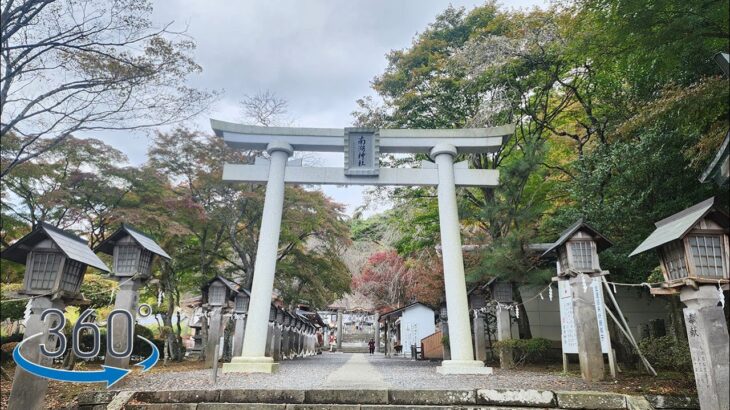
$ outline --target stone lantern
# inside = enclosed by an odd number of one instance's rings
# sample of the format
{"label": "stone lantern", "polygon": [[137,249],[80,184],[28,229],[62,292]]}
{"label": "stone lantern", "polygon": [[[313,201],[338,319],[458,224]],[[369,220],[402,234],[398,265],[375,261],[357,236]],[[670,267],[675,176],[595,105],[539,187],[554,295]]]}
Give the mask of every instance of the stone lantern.
{"label": "stone lantern", "polygon": [[485,309],[487,305],[486,301],[487,295],[485,290],[488,286],[485,284],[480,284],[467,292],[469,307],[472,313],[472,333],[475,359],[481,361],[486,361],[487,340],[485,332],[486,324],[486,314]]}
{"label": "stone lantern", "polygon": [[[603,307],[603,288],[598,279],[608,273],[601,270],[597,253],[613,245],[610,241],[581,219],[561,233],[558,240],[551,245],[542,255],[543,258],[557,258],[557,279],[562,299],[563,293],[572,299],[572,310],[575,333],[582,377],[587,383],[603,380],[605,375],[601,334],[608,338]],[[563,354],[575,352],[566,350],[568,346],[565,334],[566,330],[563,328]],[[561,322],[568,322],[571,318],[561,318]],[[569,314],[561,309],[561,314]]]}
{"label": "stone lantern", "polygon": [[724,290],[728,290],[730,251],[729,239],[730,217],[715,207],[715,201],[713,197],[655,223],[656,229],[632,252],[631,256],[653,249],[657,249],[665,282],[661,287],[652,289],[653,294],[673,295],[678,293],[681,301],[685,304],[684,315],[700,404],[701,408],[727,408],[730,401],[729,377],[730,341],[723,309],[720,305]]}
{"label": "stone lantern", "polygon": [[[127,311],[134,320],[136,316],[139,290],[150,277],[155,255],[166,260],[172,259],[151,237],[128,225],[123,225],[96,247],[94,251],[99,252],[112,256],[113,269],[109,276],[119,282],[114,309]],[[105,357],[105,365],[122,368],[128,368],[132,351],[126,344],[128,340],[133,340],[127,336],[128,324],[120,320],[115,320],[112,327],[114,346],[108,345]],[[116,352],[130,352],[125,357],[117,357],[110,353],[111,348]]]}
{"label": "stone lantern", "polygon": [[204,312],[202,307],[195,307],[189,320],[188,326],[194,331],[193,338],[194,343],[193,347],[189,349],[189,357],[201,355],[202,351],[202,336],[201,332],[203,324],[203,320]]}
{"label": "stone lantern", "polygon": [[218,348],[222,330],[223,311],[227,310],[229,302],[232,299],[239,293],[239,285],[228,279],[222,276],[217,275],[206,283],[201,289],[203,306],[206,308],[209,316],[208,325],[208,338],[205,351],[205,356],[206,366],[211,368],[218,365],[214,360],[214,354]]}
{"label": "stone lantern", "polygon": [[[24,357],[37,364],[49,366],[51,359],[40,354],[40,343],[50,346],[56,346],[55,336],[48,335],[49,328],[56,325],[57,318],[52,318],[54,323],[41,321],[42,312],[50,308],[64,310],[67,303],[73,303],[82,298],[80,287],[88,265],[106,273],[110,270],[91,250],[83,239],[45,223],[40,223],[34,230],[11,245],[0,254],[0,258],[26,265],[23,284],[20,294],[33,296],[28,305],[30,314],[26,322],[25,339],[42,332],[42,337],[36,337],[24,344]],[[43,408],[43,402],[48,383],[47,379],[40,378],[27,373],[18,365],[16,372],[8,404],[10,408],[26,409],[35,408]]]}
{"label": "stone lantern", "polygon": [[[497,327],[497,341],[504,341],[512,339],[512,321],[510,311],[507,307],[514,306],[517,308],[514,304],[513,293],[513,283],[508,281],[494,280],[489,285],[489,287],[492,299],[499,304],[496,311]],[[510,368],[514,366],[512,348],[505,347],[499,349],[500,363],[501,368]]]}
{"label": "stone lantern", "polygon": [[242,355],[243,341],[245,330],[246,317],[248,312],[248,307],[250,300],[250,293],[247,289],[240,288],[234,297],[234,315],[235,321],[233,350],[233,357]]}

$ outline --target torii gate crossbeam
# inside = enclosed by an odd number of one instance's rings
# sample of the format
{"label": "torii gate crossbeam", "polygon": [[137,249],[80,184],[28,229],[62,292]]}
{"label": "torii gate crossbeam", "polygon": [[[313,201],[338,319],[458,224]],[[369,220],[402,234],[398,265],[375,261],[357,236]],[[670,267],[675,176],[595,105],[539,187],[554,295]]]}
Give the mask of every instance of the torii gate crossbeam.
{"label": "torii gate crossbeam", "polygon": [[[260,127],[211,120],[212,129],[232,148],[252,150],[267,150],[270,160],[259,160],[253,165],[225,164],[224,180],[267,184],[252,288],[242,354],[223,366],[223,372],[274,372],[278,366],[271,357],[265,357],[265,347],[270,300],[273,287],[284,198],[284,183],[307,184],[371,185],[426,185],[437,186],[445,288],[450,337],[449,341],[452,359],[443,362],[437,371],[444,374],[490,374],[492,369],[485,367],[483,362],[474,360],[465,281],[456,193],[456,186],[482,186],[493,187],[498,185],[498,170],[469,170],[464,163],[454,164],[454,159],[458,153],[487,153],[497,151],[514,132],[512,125],[491,128],[451,130],[373,129],[343,129]],[[295,151],[344,152],[352,161],[349,168],[308,168],[288,159]],[[420,169],[390,169],[377,167],[377,156],[380,152],[403,153],[428,153],[434,162],[425,161]],[[365,163],[365,159],[376,165],[363,171],[357,168]],[[359,143],[350,137],[349,133],[360,139]]]}

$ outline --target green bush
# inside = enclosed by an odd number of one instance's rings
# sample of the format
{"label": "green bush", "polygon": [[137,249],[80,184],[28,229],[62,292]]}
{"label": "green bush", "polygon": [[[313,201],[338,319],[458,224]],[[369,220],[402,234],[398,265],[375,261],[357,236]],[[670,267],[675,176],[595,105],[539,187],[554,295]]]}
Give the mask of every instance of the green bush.
{"label": "green bush", "polygon": [[495,342],[494,347],[500,352],[504,349],[511,349],[515,365],[518,366],[527,363],[535,363],[542,362],[551,348],[552,344],[549,340],[542,338],[534,338],[530,339],[511,339]]}
{"label": "green bush", "polygon": [[665,370],[688,371],[692,371],[693,368],[688,343],[683,340],[676,341],[672,336],[663,336],[654,338],[646,338],[640,341],[639,345],[642,352],[650,363],[656,368]]}

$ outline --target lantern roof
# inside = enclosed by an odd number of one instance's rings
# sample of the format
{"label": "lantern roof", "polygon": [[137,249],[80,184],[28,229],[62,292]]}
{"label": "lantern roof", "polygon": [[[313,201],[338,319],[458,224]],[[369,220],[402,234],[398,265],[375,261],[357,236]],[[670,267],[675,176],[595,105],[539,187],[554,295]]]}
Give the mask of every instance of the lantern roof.
{"label": "lantern roof", "polygon": [[711,219],[727,229],[730,225],[730,217],[722,212],[716,209],[714,204],[715,198],[711,197],[682,211],[670,216],[655,223],[657,228],[628,256],[633,256],[660,246],[672,241],[683,238],[696,224],[706,217]]}
{"label": "lantern roof", "polygon": [[220,275],[217,275],[205,283],[201,288],[203,292],[207,291],[211,284],[217,281],[222,282],[231,292],[231,297],[233,297],[242,290],[250,296],[249,291],[242,288],[242,287],[231,280]]}
{"label": "lantern roof", "polygon": [[44,222],[40,222],[33,231],[18,240],[6,249],[0,254],[0,258],[20,263],[25,263],[28,255],[35,245],[46,239],[51,240],[62,252],[67,258],[98,269],[105,272],[110,272],[110,270],[94,253],[88,246],[87,242],[78,236],[60,229]]}
{"label": "lantern roof", "polygon": [[540,256],[544,257],[564,244],[578,231],[582,231],[590,235],[596,243],[598,253],[599,252],[612,246],[613,246],[613,243],[594,228],[588,224],[581,218],[563,232],[561,234],[557,241],[551,244],[545,252]]}
{"label": "lantern roof", "polygon": [[238,290],[237,291],[238,293],[242,293],[249,297],[250,300],[251,295],[250,291],[244,288],[239,286]]}
{"label": "lantern roof", "polygon": [[131,236],[138,245],[151,252],[163,258],[170,260],[171,258],[156,242],[154,239],[127,224],[122,224],[120,228],[98,245],[94,250],[94,252],[101,252],[109,255],[113,255],[113,249],[119,239],[125,236],[125,234]]}

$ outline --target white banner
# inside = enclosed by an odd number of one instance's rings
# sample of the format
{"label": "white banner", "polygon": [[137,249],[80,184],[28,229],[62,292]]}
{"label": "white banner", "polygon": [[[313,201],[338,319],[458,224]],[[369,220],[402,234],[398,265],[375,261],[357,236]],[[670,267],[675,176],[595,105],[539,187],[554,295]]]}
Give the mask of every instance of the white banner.
{"label": "white banner", "polygon": [[[573,307],[573,303],[572,290],[569,281],[565,280],[558,281],[559,300],[561,323],[561,340],[563,353],[578,354],[578,345]],[[609,336],[604,308],[604,302],[602,289],[600,279],[591,280],[590,291],[592,291],[594,296],[599,331],[602,349],[602,353],[608,353],[610,344]]]}

